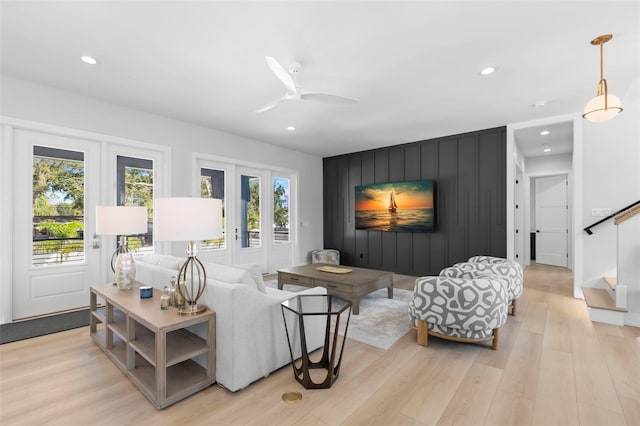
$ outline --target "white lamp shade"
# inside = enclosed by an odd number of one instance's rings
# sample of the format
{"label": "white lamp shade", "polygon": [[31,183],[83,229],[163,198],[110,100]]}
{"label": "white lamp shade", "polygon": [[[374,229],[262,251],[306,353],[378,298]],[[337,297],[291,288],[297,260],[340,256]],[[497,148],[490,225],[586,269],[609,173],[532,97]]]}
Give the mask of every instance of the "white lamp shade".
{"label": "white lamp shade", "polygon": [[147,208],[136,206],[96,206],[96,234],[101,235],[131,235],[147,233]]}
{"label": "white lamp shade", "polygon": [[621,101],[617,96],[610,94],[607,95],[607,109],[605,109],[605,95],[599,95],[590,100],[585,107],[583,117],[592,122],[604,122],[613,118],[623,110],[622,107]]}
{"label": "white lamp shade", "polygon": [[223,234],[222,229],[222,201],[218,199],[204,198],[176,197],[178,198],[158,198],[154,200],[154,239],[160,241],[189,241],[221,238]]}

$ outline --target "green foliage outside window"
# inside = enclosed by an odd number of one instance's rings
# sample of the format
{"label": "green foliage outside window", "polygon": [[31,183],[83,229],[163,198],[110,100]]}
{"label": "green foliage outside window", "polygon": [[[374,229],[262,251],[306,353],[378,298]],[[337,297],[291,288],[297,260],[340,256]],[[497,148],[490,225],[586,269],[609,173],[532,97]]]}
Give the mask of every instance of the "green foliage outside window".
{"label": "green foliage outside window", "polygon": [[289,222],[289,217],[288,202],[286,196],[286,189],[279,183],[274,180],[274,195],[273,199],[274,203],[273,211],[274,217],[274,224],[279,228],[284,228],[288,226]]}
{"label": "green foliage outside window", "polygon": [[129,251],[136,252],[142,248],[142,240],[138,237],[131,236],[127,236],[127,247]]}
{"label": "green foliage outside window", "polygon": [[260,180],[257,178],[255,178],[250,180],[249,184],[250,188],[250,199],[248,203],[247,222],[249,230],[260,230]]}
{"label": "green foliage outside window", "polygon": [[62,263],[68,259],[70,253],[75,252],[84,252],[84,244],[83,240],[72,240],[79,237],[79,232],[84,227],[83,223],[76,221],[61,223],[49,220],[40,223],[37,227],[38,231],[47,233],[52,240],[47,240],[34,242],[34,252],[50,254],[56,254],[56,263]]}
{"label": "green foliage outside window", "polygon": [[[36,216],[52,216],[56,215],[67,216],[84,216],[84,162],[78,161],[38,157],[34,157],[33,166],[33,200],[34,212]],[[53,196],[61,201],[55,205],[51,205],[50,200]],[[38,214],[45,212],[49,214]]]}
{"label": "green foliage outside window", "polygon": [[124,205],[129,206],[142,206],[147,207],[148,220],[152,220],[153,214],[153,170],[130,167],[125,167],[125,196]]}

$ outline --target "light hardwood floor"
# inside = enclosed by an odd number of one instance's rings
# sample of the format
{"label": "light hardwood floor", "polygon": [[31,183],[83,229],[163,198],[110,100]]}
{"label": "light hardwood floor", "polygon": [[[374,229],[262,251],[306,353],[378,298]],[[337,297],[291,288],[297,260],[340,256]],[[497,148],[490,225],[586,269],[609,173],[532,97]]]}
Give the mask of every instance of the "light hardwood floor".
{"label": "light hardwood floor", "polygon": [[[532,265],[525,272],[525,292],[518,304],[518,316],[510,318],[502,330],[499,350],[430,338],[428,348],[415,344],[416,333],[411,331],[386,351],[348,340],[339,379],[330,390],[304,390],[294,379],[288,366],[236,393],[231,393],[215,385],[164,410],[157,410],[90,340],[88,327],[0,346],[0,422],[3,426],[48,424],[63,425],[183,424],[320,425],[348,424],[419,425],[640,425],[640,329],[591,323],[584,302],[571,297],[571,274],[565,269]],[[281,402],[281,393],[291,390],[301,391],[304,399],[294,405]],[[396,286],[412,289],[413,278],[397,276]]]}

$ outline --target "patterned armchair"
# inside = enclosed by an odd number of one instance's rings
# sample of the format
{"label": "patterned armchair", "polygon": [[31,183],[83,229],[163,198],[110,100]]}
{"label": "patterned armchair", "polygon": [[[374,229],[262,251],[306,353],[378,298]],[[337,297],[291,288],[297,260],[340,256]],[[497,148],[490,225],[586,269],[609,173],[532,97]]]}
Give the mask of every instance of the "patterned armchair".
{"label": "patterned armchair", "polygon": [[412,325],[418,331],[417,344],[428,347],[428,335],[461,342],[477,342],[490,341],[492,349],[498,349],[498,329],[506,322],[508,306],[507,291],[507,280],[495,275],[487,274],[472,279],[441,276],[437,277],[421,277],[416,279],[414,295],[409,305],[409,312]]}
{"label": "patterned armchair", "polygon": [[[442,271],[441,276],[445,270],[448,277],[468,278],[472,278],[479,273],[484,273],[489,272],[507,279],[509,284],[507,288],[508,298],[510,305],[510,314],[516,316],[516,303],[518,298],[520,298],[523,292],[523,271],[521,265],[517,262],[502,258],[487,256],[472,256],[467,262],[455,264],[452,268],[448,268]],[[456,267],[460,272],[453,271]]]}
{"label": "patterned armchair", "polygon": [[320,250],[312,250],[311,257],[312,263],[322,263],[336,265],[340,265],[340,251],[333,249],[322,249]]}

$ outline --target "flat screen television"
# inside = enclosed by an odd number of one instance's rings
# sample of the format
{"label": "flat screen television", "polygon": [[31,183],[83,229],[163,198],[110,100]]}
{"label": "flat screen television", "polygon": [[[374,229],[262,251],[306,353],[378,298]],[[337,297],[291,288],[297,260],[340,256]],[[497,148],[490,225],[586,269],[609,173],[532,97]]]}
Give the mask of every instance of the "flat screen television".
{"label": "flat screen television", "polygon": [[407,232],[433,232],[435,220],[434,191],[434,180],[422,180],[416,181],[400,182],[355,186],[355,229],[384,231]]}

